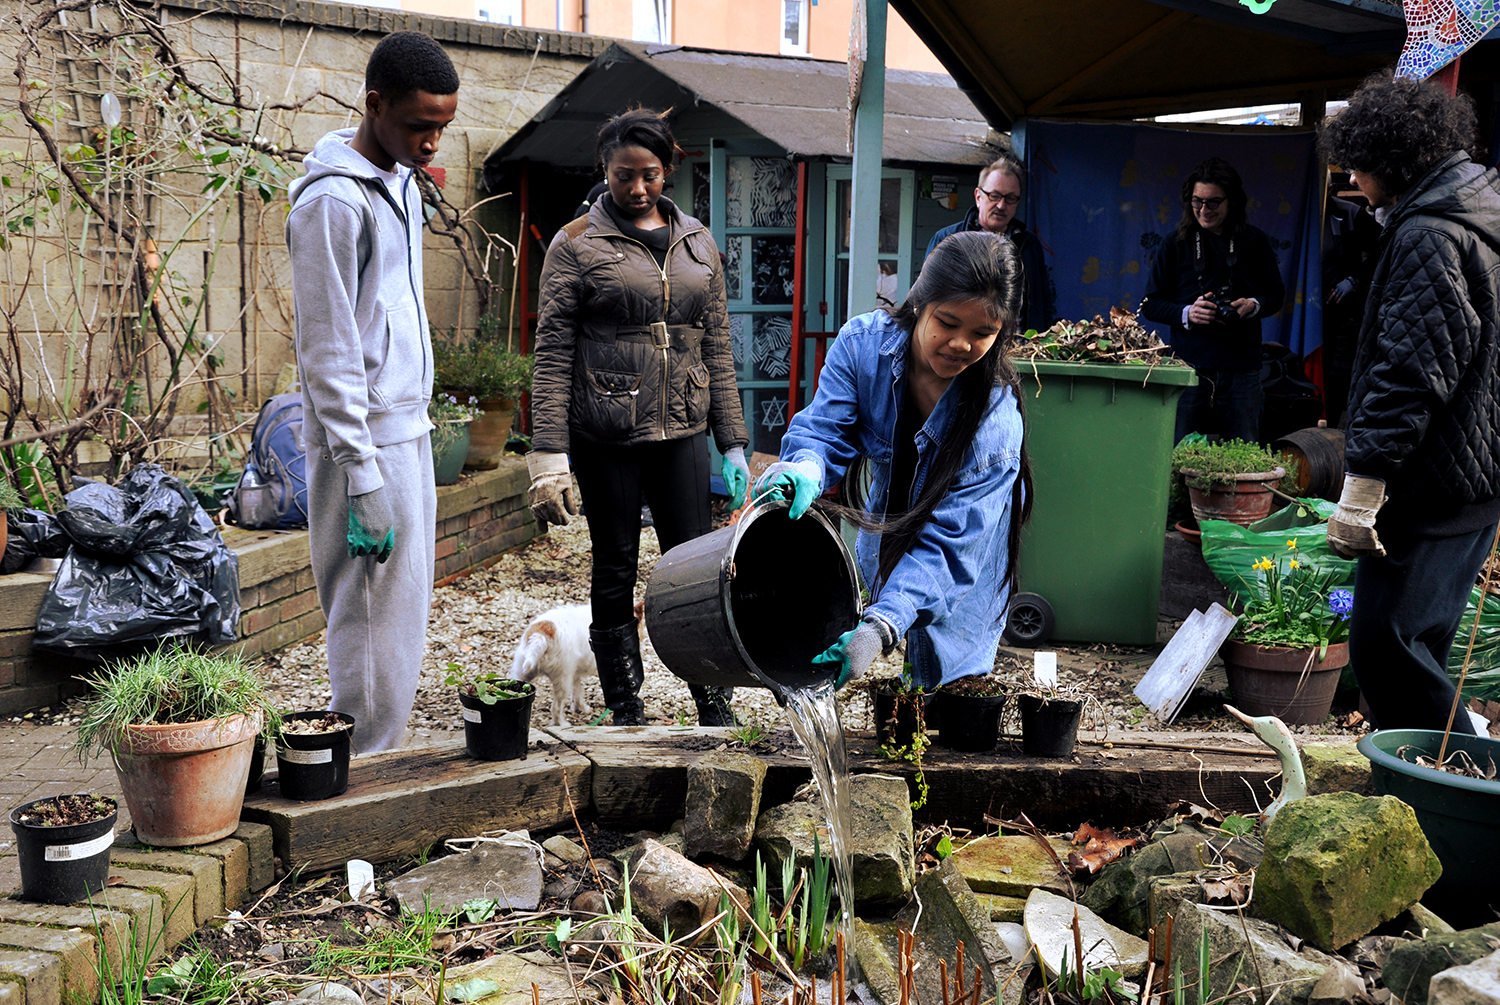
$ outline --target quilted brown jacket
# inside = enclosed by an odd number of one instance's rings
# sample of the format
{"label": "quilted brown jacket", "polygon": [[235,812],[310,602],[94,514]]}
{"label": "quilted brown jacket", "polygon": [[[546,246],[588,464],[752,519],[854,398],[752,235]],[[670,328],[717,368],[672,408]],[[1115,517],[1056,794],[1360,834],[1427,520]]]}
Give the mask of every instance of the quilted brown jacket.
{"label": "quilted brown jacket", "polygon": [[721,259],[708,229],[664,198],[658,203],[672,230],[664,267],[659,268],[649,248],[622,233],[600,199],[586,216],[566,225],[552,241],[543,264],[533,383],[533,449],[567,453],[572,435],[601,443],[628,444],[675,439],[702,433],[710,424],[720,451],[748,443],[734,371]]}
{"label": "quilted brown jacket", "polygon": [[1385,479],[1388,500],[1376,525],[1381,534],[1401,530],[1419,535],[1446,536],[1474,531],[1493,521],[1500,510],[1500,177],[1457,152],[1416,182],[1393,210],[1381,235],[1381,252],[1371,284],[1353,373],[1346,450],[1348,471]]}

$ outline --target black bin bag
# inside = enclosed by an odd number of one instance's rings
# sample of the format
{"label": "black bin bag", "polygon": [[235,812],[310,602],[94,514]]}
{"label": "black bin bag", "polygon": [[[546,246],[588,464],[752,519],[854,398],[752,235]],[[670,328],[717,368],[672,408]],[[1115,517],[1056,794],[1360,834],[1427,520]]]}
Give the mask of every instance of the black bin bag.
{"label": "black bin bag", "polygon": [[67,508],[55,517],[70,544],[42,604],[32,645],[33,649],[71,656],[109,656],[130,653],[164,638],[179,638],[218,646],[234,642],[240,612],[237,557],[225,546],[217,528],[190,490],[154,463],[135,467],[117,486],[85,481],[66,496]]}
{"label": "black bin bag", "polygon": [[22,571],[36,558],[61,558],[67,552],[68,540],[56,517],[46,511],[31,509],[7,511],[8,540],[3,556],[0,560],[0,574],[6,575]]}

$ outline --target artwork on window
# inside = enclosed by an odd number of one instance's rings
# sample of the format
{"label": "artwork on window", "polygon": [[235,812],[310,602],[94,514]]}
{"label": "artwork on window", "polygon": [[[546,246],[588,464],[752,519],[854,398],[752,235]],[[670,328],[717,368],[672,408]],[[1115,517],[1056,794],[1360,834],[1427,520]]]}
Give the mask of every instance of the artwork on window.
{"label": "artwork on window", "polygon": [[760,409],[759,424],[761,428],[771,432],[786,427],[788,399],[784,396],[778,397],[763,398],[759,403]]}
{"label": "artwork on window", "polygon": [[790,236],[757,236],[752,239],[753,274],[752,279],[752,302],[758,304],[788,304],[792,303],[795,277],[795,239]]}
{"label": "artwork on window", "polygon": [[707,227],[711,224],[712,195],[711,188],[711,165],[702,159],[697,159],[692,163],[691,172],[693,195],[693,205],[692,214]]}
{"label": "artwork on window", "polygon": [[750,358],[750,347],[751,325],[749,316],[742,314],[729,314],[729,324],[732,350],[736,370],[741,371],[746,367]]}
{"label": "artwork on window", "polygon": [[787,315],[754,315],[753,337],[751,345],[754,366],[752,371],[753,379],[784,379],[790,370],[791,320]]}
{"label": "artwork on window", "polygon": [[739,301],[744,297],[743,286],[744,250],[747,239],[742,236],[731,236],[725,241],[724,253],[725,257],[724,268],[726,291],[726,298],[731,301]]}
{"label": "artwork on window", "polygon": [[796,223],[796,165],[783,158],[734,156],[728,158],[727,225],[733,227],[775,227],[794,228]]}

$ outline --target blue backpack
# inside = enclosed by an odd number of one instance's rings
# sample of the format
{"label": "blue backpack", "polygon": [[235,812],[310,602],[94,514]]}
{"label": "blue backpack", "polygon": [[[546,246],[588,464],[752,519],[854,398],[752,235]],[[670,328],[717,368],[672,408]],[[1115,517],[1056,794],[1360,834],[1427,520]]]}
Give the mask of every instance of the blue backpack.
{"label": "blue backpack", "polygon": [[252,432],[251,446],[243,474],[225,503],[231,521],[244,528],[290,529],[307,527],[308,519],[306,453],[302,443],[303,405],[301,391],[294,389],[270,398],[261,409]]}

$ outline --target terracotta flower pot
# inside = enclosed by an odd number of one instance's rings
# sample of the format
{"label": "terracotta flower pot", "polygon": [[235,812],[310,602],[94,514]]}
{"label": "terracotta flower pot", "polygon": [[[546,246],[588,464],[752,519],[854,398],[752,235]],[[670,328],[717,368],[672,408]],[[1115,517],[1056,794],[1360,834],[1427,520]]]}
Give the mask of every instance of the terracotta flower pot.
{"label": "terracotta flower pot", "polygon": [[1225,476],[1211,483],[1207,490],[1193,487],[1191,480],[1200,473],[1184,468],[1181,473],[1187,481],[1191,505],[1195,518],[1200,522],[1211,519],[1227,521],[1246,526],[1269,515],[1274,499],[1271,491],[1285,474],[1285,469],[1278,467],[1272,471]]}
{"label": "terracotta flower pot", "polygon": [[260,714],[238,717],[179,724],[127,726],[114,751],[116,771],[138,839],[147,845],[173,847],[203,844],[226,837],[238,827],[255,739],[263,724]]}
{"label": "terracotta flower pot", "polygon": [[484,414],[470,424],[469,433],[469,446],[463,466],[467,469],[478,470],[490,470],[498,467],[512,429],[517,402],[507,397],[483,400],[479,405]]}
{"label": "terracotta flower pot", "polygon": [[1232,703],[1250,716],[1275,715],[1289,725],[1309,725],[1318,723],[1329,713],[1343,668],[1349,661],[1348,643],[1330,645],[1324,660],[1318,661],[1316,647],[1259,646],[1231,640],[1224,643],[1220,652],[1226,666]]}

